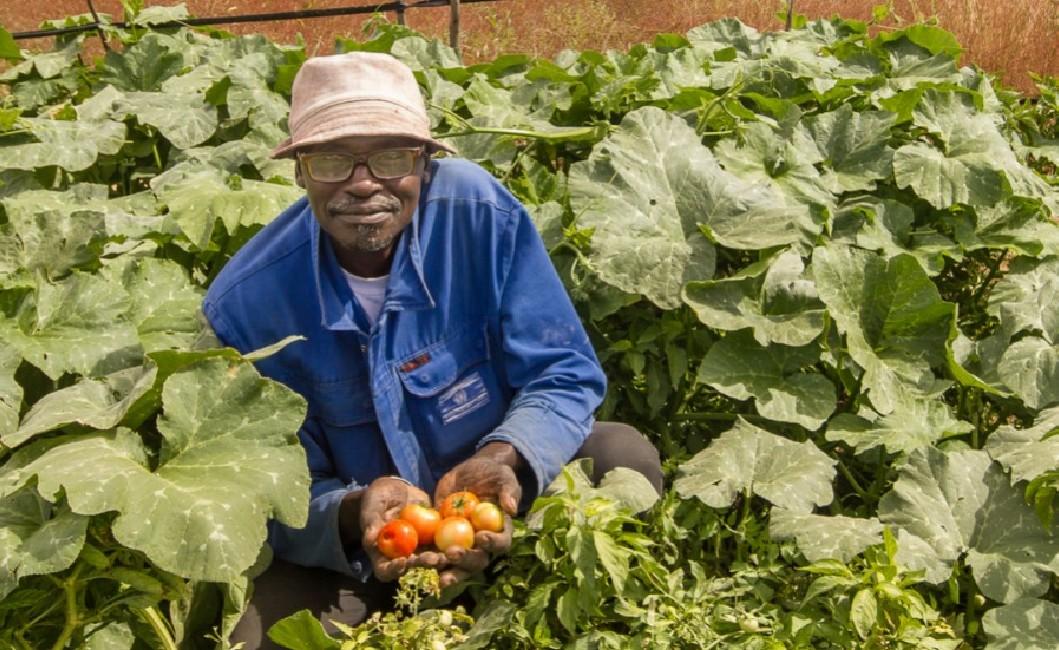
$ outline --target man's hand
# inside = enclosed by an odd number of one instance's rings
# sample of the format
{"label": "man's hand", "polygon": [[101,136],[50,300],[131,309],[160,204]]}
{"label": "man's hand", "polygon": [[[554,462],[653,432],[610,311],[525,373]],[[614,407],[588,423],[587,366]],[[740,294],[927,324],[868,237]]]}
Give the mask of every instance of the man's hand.
{"label": "man's hand", "polygon": [[382,477],[374,481],[365,489],[348,495],[343,500],[339,514],[342,542],[348,544],[359,539],[371,560],[376,578],[385,583],[394,580],[414,566],[440,567],[448,563],[444,553],[429,551],[400,558],[390,559],[383,555],[377,547],[377,538],[380,531],[387,522],[398,517],[400,510],[408,503],[429,504],[429,496],[421,490],[401,480],[390,477]]}
{"label": "man's hand", "polygon": [[434,503],[438,504],[451,493],[465,490],[473,492],[481,499],[497,502],[505,514],[505,527],[500,533],[481,531],[476,533],[474,549],[467,550],[457,547],[443,550],[448,563],[453,566],[440,572],[441,584],[443,588],[462,580],[474,573],[482,570],[488,565],[491,555],[505,554],[511,548],[513,527],[511,516],[516,514],[522,491],[515,472],[523,461],[512,445],[504,442],[494,442],[486,445],[473,456],[446,473],[437,484]]}

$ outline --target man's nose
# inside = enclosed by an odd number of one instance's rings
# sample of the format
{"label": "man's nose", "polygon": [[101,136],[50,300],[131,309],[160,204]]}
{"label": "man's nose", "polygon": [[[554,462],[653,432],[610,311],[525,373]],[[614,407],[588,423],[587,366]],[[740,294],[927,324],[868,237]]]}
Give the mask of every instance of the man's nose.
{"label": "man's nose", "polygon": [[354,194],[371,194],[381,189],[382,183],[371,172],[367,164],[363,162],[357,162],[350,177],[346,182],[345,189]]}

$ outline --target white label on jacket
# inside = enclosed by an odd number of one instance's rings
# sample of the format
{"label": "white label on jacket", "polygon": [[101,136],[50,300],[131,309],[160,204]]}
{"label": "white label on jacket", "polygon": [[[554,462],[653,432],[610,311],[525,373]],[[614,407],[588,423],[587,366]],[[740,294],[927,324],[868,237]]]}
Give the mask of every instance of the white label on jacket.
{"label": "white label on jacket", "polygon": [[438,403],[444,425],[449,424],[483,407],[490,402],[489,395],[479,372],[475,371],[452,386],[439,396]]}

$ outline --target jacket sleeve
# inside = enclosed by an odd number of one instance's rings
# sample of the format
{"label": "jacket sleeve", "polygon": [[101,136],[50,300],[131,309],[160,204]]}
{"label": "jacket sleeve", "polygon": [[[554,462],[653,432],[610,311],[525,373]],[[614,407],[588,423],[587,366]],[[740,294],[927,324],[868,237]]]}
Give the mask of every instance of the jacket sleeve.
{"label": "jacket sleeve", "polygon": [[[339,531],[339,507],[343,496],[350,491],[362,488],[354,483],[346,484],[336,476],[326,443],[316,421],[309,417],[297,433],[306,453],[311,480],[311,490],[308,519],[304,528],[292,528],[271,519],[268,524],[268,542],[277,557],[299,565],[324,567],[345,574],[365,579],[373,571],[366,554],[358,547],[348,551],[341,542]],[[219,341],[224,345],[233,347],[245,353],[250,351],[216,305],[207,301],[203,306],[204,313]]]}
{"label": "jacket sleeve", "polygon": [[551,261],[538,232],[523,208],[515,212],[516,221],[508,255],[503,264],[500,291],[500,324],[506,374],[516,393],[502,423],[482,439],[479,446],[495,441],[509,442],[519,451],[533,473],[523,481],[524,505],[541,492],[573,457],[589,434],[594,421],[593,413],[602,401],[606,388],[606,380],[588,337]]}

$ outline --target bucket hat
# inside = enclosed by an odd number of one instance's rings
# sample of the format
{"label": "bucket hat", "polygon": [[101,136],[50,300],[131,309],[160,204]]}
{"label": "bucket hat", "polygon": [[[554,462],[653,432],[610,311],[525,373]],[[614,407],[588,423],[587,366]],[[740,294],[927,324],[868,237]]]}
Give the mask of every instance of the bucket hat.
{"label": "bucket hat", "polygon": [[292,157],[297,148],[352,136],[401,136],[421,141],[431,150],[454,150],[431,136],[430,125],[421,92],[411,69],[390,55],[381,53],[353,52],[343,54],[311,58],[302,65],[293,82],[291,108],[288,121],[290,135],[271,152],[274,158]]}

